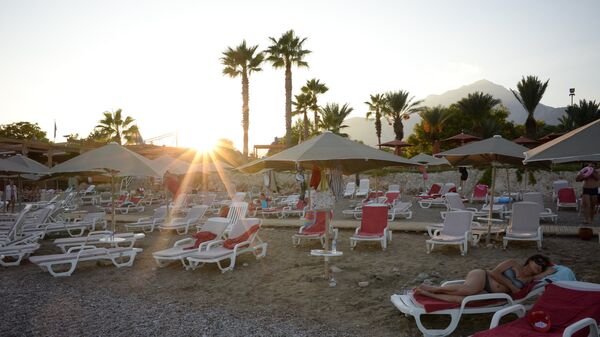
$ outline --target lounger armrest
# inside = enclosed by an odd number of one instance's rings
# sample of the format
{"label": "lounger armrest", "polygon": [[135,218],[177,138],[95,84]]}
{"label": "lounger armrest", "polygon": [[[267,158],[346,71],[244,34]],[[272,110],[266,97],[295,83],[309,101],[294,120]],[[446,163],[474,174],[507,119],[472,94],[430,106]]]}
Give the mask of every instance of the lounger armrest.
{"label": "lounger armrest", "polygon": [[580,330],[588,326],[590,330],[589,336],[598,336],[599,334],[597,322],[592,318],[587,317],[576,322],[570,325],[565,329],[563,333],[563,337],[571,337],[575,333]]}
{"label": "lounger armrest", "polygon": [[91,245],[83,245],[81,246],[76,246],[72,247],[67,250],[67,254],[71,253],[78,252],[85,250],[98,249],[98,247]]}
{"label": "lounger armrest", "polygon": [[507,315],[512,313],[516,314],[519,318],[524,317],[526,310],[524,306],[519,304],[517,304],[499,310],[495,312],[492,318],[490,325],[490,329],[494,328],[498,326],[501,319]]}
{"label": "lounger armrest", "polygon": [[179,240],[174,243],[173,247],[176,247],[191,243],[193,243],[195,240],[192,238],[185,238],[180,240]]}
{"label": "lounger armrest", "polygon": [[252,243],[252,240],[247,240],[236,244],[233,249],[234,252],[237,252],[238,248],[238,247],[242,247],[248,245],[249,247]]}
{"label": "lounger armrest", "polygon": [[465,207],[465,210],[470,211],[476,213],[478,213],[479,212],[477,208],[471,207]]}
{"label": "lounger armrest", "polygon": [[441,211],[440,214],[441,217],[444,221],[446,216],[446,215],[448,212]]}
{"label": "lounger armrest", "polygon": [[514,304],[513,303],[513,299],[508,294],[502,293],[487,293],[483,294],[480,294],[468,296],[466,296],[463,300],[461,304],[461,311],[465,309],[467,306],[469,302],[487,300],[504,300],[510,305]]}
{"label": "lounger armrest", "polygon": [[147,222],[153,220],[152,217],[141,217],[140,219],[139,217],[136,223]]}
{"label": "lounger armrest", "polygon": [[213,240],[215,241],[211,241],[206,247],[207,250],[211,249],[213,247],[222,245],[222,243],[226,240]]}
{"label": "lounger armrest", "polygon": [[136,233],[132,235],[135,240],[140,240],[145,238],[146,235],[143,233]]}

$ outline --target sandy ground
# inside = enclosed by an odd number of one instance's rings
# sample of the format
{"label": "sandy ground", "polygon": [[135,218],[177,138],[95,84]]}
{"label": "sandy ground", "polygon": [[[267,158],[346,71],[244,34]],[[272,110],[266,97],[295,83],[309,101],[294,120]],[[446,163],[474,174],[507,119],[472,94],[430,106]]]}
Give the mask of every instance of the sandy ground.
{"label": "sandy ground", "polygon": [[[334,274],[338,286],[331,288],[322,277],[324,270],[323,259],[311,256],[308,251],[320,247],[316,241],[292,247],[291,237],[296,229],[277,226],[278,220],[267,220],[259,236],[269,244],[266,258],[257,261],[251,254],[241,255],[235,270],[222,274],[214,264],[194,271],[185,271],[177,262],[165,268],[158,268],[151,256],[152,252],[168,247],[183,236],[162,232],[153,232],[135,246],[145,249],[137,258],[133,267],[118,269],[111,265],[83,262],[71,277],[54,278],[27,261],[18,267],[0,269],[0,336],[130,336],[134,335],[167,336],[420,336],[414,320],[403,316],[390,302],[390,295],[410,289],[420,283],[419,274],[440,275],[431,279],[435,282],[463,278],[468,271],[475,268],[491,268],[501,261],[510,258],[521,260],[537,252],[533,243],[512,243],[505,252],[497,241],[493,247],[471,247],[467,256],[461,257],[457,247],[437,247],[429,256],[425,250],[426,233],[395,231],[392,244],[383,252],[378,244],[361,243],[354,251],[350,250],[348,238],[354,231],[342,228],[337,248],[345,253],[342,257],[332,259],[331,264],[340,270]],[[597,235],[590,241],[584,241],[574,236],[545,235],[543,252],[556,262],[571,267],[579,280],[600,283],[600,246]],[[453,336],[466,336],[489,326],[490,314],[464,317]],[[414,223],[439,222],[439,209],[422,210],[416,206],[414,220],[402,220],[398,223]],[[572,227],[578,222],[576,212],[562,212],[559,224]],[[50,239],[46,239],[37,255],[59,252]],[[352,219],[339,219],[342,224],[359,224]],[[430,319],[429,324],[441,324],[441,319]],[[365,288],[358,285],[363,281],[369,282]]]}

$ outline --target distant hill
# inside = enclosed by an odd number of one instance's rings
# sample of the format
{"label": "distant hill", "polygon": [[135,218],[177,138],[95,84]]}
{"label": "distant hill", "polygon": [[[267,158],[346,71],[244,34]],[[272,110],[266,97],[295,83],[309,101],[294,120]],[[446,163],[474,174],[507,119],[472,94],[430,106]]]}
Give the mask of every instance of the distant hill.
{"label": "distant hill", "polygon": [[[423,106],[435,106],[439,105],[446,106],[451,105],[471,93],[478,91],[490,94],[501,101],[507,107],[510,112],[508,119],[518,124],[523,124],[527,118],[527,113],[514,96],[511,91],[504,87],[496,84],[484,79],[438,95],[429,95],[424,100]],[[373,146],[377,145],[377,141],[374,129],[374,122],[360,117],[354,117],[346,120],[345,124],[349,126],[345,131],[353,139],[362,141],[366,144]],[[558,118],[564,114],[565,107],[554,108],[540,103],[536,109],[535,114],[536,119],[543,120],[548,124],[558,124]],[[394,134],[391,126],[386,122],[382,120],[382,142],[388,141],[394,139]],[[410,135],[415,124],[420,121],[420,117],[414,115],[409,120],[404,122],[404,130],[406,136]]]}

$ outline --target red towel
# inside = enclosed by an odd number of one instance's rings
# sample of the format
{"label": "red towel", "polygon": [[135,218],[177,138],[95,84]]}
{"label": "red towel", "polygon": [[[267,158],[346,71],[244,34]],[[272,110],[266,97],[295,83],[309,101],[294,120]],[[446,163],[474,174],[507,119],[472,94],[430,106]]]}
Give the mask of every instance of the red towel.
{"label": "red towel", "polygon": [[[528,322],[526,317],[504,324],[493,329],[480,332],[474,335],[478,337],[521,336],[533,337],[562,336],[563,330],[569,325],[583,318],[590,317],[600,322],[600,291],[586,291],[567,289],[552,284],[547,286],[545,291],[530,311],[536,311],[541,310],[549,314],[551,323],[551,330],[545,333],[534,331]],[[578,337],[587,336],[589,332],[587,328],[574,335]]]}
{"label": "red towel", "polygon": [[303,229],[303,234],[318,234],[325,233],[326,220],[327,213],[329,212],[331,217],[333,215],[331,211],[314,211],[307,214],[307,219],[311,219],[315,216],[314,213],[316,213],[316,218],[315,223]]}
{"label": "red towel", "polygon": [[[241,235],[235,238],[231,238],[223,242],[223,247],[227,249],[234,249],[235,245],[236,245],[247,240],[252,234],[256,232],[260,229],[260,225],[256,224],[248,229],[248,230]],[[247,245],[245,245],[243,248],[247,247]]]}
{"label": "red towel", "polygon": [[358,235],[365,236],[382,236],[384,230],[388,224],[388,206],[364,206],[362,209],[362,217],[360,229]]}

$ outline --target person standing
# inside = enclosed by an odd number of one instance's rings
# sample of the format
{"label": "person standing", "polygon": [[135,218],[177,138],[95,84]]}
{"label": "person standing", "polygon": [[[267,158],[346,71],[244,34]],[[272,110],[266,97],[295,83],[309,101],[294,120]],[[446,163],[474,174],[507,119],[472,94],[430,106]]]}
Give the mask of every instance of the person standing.
{"label": "person standing", "polygon": [[17,198],[17,190],[15,185],[12,179],[9,179],[8,183],[5,187],[4,196],[5,196],[6,208],[6,212],[8,212],[10,206],[11,212],[14,213],[14,210]]}
{"label": "person standing", "polygon": [[592,224],[598,197],[598,188],[600,185],[600,175],[597,170],[594,163],[590,163],[581,170],[576,177],[576,181],[583,181],[582,196],[582,205],[584,217],[584,224]]}

